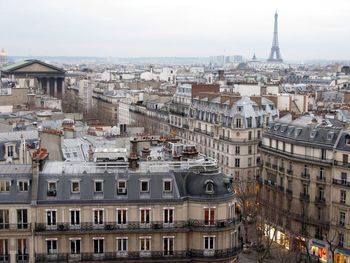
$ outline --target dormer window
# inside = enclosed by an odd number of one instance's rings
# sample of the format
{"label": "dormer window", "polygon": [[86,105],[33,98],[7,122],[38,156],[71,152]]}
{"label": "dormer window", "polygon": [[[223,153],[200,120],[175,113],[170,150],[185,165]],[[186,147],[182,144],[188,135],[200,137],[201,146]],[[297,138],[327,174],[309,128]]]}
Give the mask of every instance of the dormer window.
{"label": "dormer window", "polygon": [[7,156],[10,157],[14,157],[14,146],[12,145],[8,146],[7,147]]}
{"label": "dormer window", "polygon": [[170,179],[165,179],[167,180],[163,180],[163,192],[172,192],[172,180]]}
{"label": "dormer window", "polygon": [[10,187],[11,183],[9,180],[0,180],[0,192],[6,192],[10,191]]}
{"label": "dormer window", "polygon": [[241,112],[243,108],[242,106],[238,106],[237,109],[240,113]]}
{"label": "dormer window", "polygon": [[302,129],[301,128],[297,128],[295,131],[295,136],[299,136],[301,133]]}
{"label": "dormer window", "polygon": [[23,192],[27,192],[29,189],[29,184],[28,180],[21,180],[17,182],[18,187],[18,191]]}
{"label": "dormer window", "polygon": [[103,191],[103,181],[101,180],[95,180],[94,183],[94,192],[97,193],[102,193]]}
{"label": "dormer window", "polygon": [[73,180],[71,183],[71,192],[74,193],[80,193],[80,181],[78,180]]}
{"label": "dormer window", "polygon": [[48,184],[47,196],[56,196],[57,192],[57,182],[55,181],[49,181]]}
{"label": "dormer window", "polygon": [[120,195],[126,195],[127,193],[127,184],[126,180],[118,180],[117,183],[117,194]]}
{"label": "dormer window", "polygon": [[211,194],[214,193],[214,185],[213,181],[209,180],[205,182],[205,190],[207,194]]}
{"label": "dormer window", "polygon": [[148,193],[149,191],[149,180],[141,180],[140,183],[140,192],[143,193]]}
{"label": "dormer window", "polygon": [[315,138],[316,134],[317,134],[317,130],[312,130],[310,134],[310,138]]}
{"label": "dormer window", "polygon": [[333,132],[329,132],[327,135],[327,140],[332,140],[334,136],[334,133]]}

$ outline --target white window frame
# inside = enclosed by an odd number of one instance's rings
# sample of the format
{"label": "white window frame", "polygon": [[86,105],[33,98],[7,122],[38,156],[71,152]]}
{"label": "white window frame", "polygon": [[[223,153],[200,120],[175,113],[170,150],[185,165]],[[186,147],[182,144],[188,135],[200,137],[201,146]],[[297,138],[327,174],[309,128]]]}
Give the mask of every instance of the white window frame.
{"label": "white window frame", "polygon": [[[151,222],[152,222],[151,215],[151,208],[139,208],[139,215],[140,225],[144,227],[146,226],[150,226]],[[145,211],[145,216],[144,214],[145,220],[145,222],[143,222],[142,221],[142,211]],[[149,217],[149,222],[146,222],[147,220],[146,221],[147,216],[146,215],[146,211],[149,214],[148,219]]]}
{"label": "white window frame", "polygon": [[[203,207],[204,224],[207,226],[210,226],[215,225],[215,219],[216,211],[216,207]],[[205,211],[208,210],[208,224],[206,224],[205,219]],[[214,217],[212,220],[211,215],[211,211],[214,211]]]}
{"label": "white window frame", "polygon": [[[163,249],[163,255],[166,256],[170,256],[174,255],[175,241],[175,236],[164,236],[162,237],[163,241],[162,245]],[[165,240],[167,240],[167,244],[168,250],[164,250],[164,244]],[[170,251],[169,248],[171,243],[170,240],[172,240],[172,248]],[[170,252],[172,253],[169,253]]]}
{"label": "white window frame", "polygon": [[[207,252],[211,253],[215,252],[216,242],[216,236],[214,235],[204,235],[203,238],[203,250],[205,254]],[[208,239],[208,246],[206,249],[206,239]],[[210,247],[210,242],[211,244],[210,240],[212,239],[212,247]]]}
{"label": "white window frame", "polygon": [[[140,255],[143,256],[149,256],[151,253],[152,249],[151,244],[152,246],[151,238],[152,240],[151,236],[142,236],[140,237],[139,238],[139,247]],[[147,242],[148,244],[148,249],[142,249],[142,247],[147,248]]]}
{"label": "white window frame", "polygon": [[[170,179],[163,179],[163,192],[166,193],[171,193],[173,190],[173,183],[172,181],[174,180]],[[165,183],[170,183],[170,190],[166,190],[165,187]]]}
{"label": "white window frame", "polygon": [[[120,194],[125,194],[123,195],[127,194],[127,180],[123,180],[125,179],[121,180],[117,180],[117,194],[122,195]],[[125,183],[125,187],[119,187],[119,183],[121,182],[124,182]]]}
{"label": "white window frame", "polygon": [[[18,191],[21,192],[28,192],[29,190],[29,185],[30,185],[28,180],[18,180],[17,183]],[[25,188],[25,184],[26,186],[26,191]]]}
{"label": "white window frame", "polygon": [[2,179],[1,181],[0,179],[0,192],[9,192],[11,187],[11,180]]}
{"label": "white window frame", "polygon": [[[47,238],[49,239],[45,239],[46,247],[46,251],[48,254],[49,255],[54,255],[58,254],[58,239],[56,238]],[[48,246],[48,242],[52,243],[51,244],[51,247],[53,243],[51,242],[55,242],[56,244],[56,249],[52,252],[49,251]]]}
{"label": "white window frame", "polygon": [[[128,249],[129,244],[128,237],[124,237],[126,236],[122,237],[116,237],[116,249],[118,256],[127,255]],[[123,241],[126,240],[126,242],[124,245]]]}
{"label": "white window frame", "polygon": [[[79,237],[75,238],[69,238],[70,243],[69,246],[70,255],[80,255],[81,253],[82,246],[81,245],[82,241],[81,243],[81,238]],[[76,243],[78,241],[80,242],[79,246],[80,248],[79,253],[76,252],[77,248],[76,250]],[[75,244],[75,252],[73,253],[71,249],[71,247],[72,249],[71,244],[73,241]]]}
{"label": "white window frame", "polygon": [[[46,218],[46,228],[52,229],[56,229],[57,227],[57,209],[47,209],[45,210],[46,214],[45,212]],[[50,214],[50,221],[49,223],[49,218],[48,216]],[[53,214],[55,214],[55,216],[53,217]],[[54,221],[53,218],[56,219]]]}
{"label": "white window frame", "polygon": [[[94,193],[103,193],[104,189],[104,180],[97,179],[99,180],[94,180]],[[101,183],[101,191],[97,191],[96,188],[96,183]]]}
{"label": "white window frame", "polygon": [[[80,228],[81,222],[81,209],[69,209],[69,223],[71,228]],[[72,212],[74,215],[74,224],[72,224]],[[77,213],[79,213],[79,221],[77,224],[76,220],[77,222]]]}
{"label": "white window frame", "polygon": [[[76,194],[80,193],[80,180],[71,180],[71,193]],[[78,191],[74,191],[74,190],[73,184],[77,183],[78,183]]]}
{"label": "white window frame", "polygon": [[[140,193],[149,193],[150,191],[150,179],[140,179]],[[146,182],[147,184],[147,190],[143,191],[142,188],[142,183],[143,183]]]}
{"label": "white window frame", "polygon": [[[95,227],[99,227],[104,226],[105,222],[105,215],[104,208],[94,208],[92,209],[93,211],[93,224]],[[98,218],[98,223],[96,223],[95,222],[95,213],[98,212],[97,216]],[[101,216],[100,211],[102,211],[102,223],[99,223],[101,221]]]}
{"label": "white window frame", "polygon": [[[128,223],[128,208],[116,208],[116,224],[120,227],[127,227]],[[124,223],[119,223],[118,220],[118,215],[119,211],[121,214],[122,219],[123,217],[123,213],[125,213],[125,218],[126,222]]]}
{"label": "white window frame", "polygon": [[[175,208],[173,207],[164,207],[163,210],[163,224],[166,225],[170,226],[174,224],[174,218]],[[171,217],[169,212],[166,215],[166,211],[171,211],[172,211],[172,215]],[[167,219],[167,223],[166,221]],[[170,219],[171,218],[171,221]]]}
{"label": "white window frame", "polygon": [[[105,250],[104,237],[94,237],[92,238],[93,242],[93,254],[98,255],[104,254],[105,252]],[[99,241],[98,244],[98,252],[95,252],[95,241],[97,240]],[[102,244],[103,250],[101,253],[101,246],[100,242],[102,241]]]}

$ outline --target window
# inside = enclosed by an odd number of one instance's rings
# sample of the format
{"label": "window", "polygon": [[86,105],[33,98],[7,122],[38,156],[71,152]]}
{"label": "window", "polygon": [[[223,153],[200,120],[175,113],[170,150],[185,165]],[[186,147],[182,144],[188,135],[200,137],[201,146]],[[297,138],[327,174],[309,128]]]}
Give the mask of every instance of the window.
{"label": "window", "polygon": [[149,180],[141,180],[141,192],[144,193],[149,192]]}
{"label": "window", "polygon": [[209,194],[214,192],[214,185],[212,181],[208,181],[207,183],[206,181],[205,187],[206,187],[205,189],[206,193],[210,193]]}
{"label": "window", "polygon": [[9,210],[5,209],[1,209],[0,212],[0,229],[8,229],[9,227]]}
{"label": "window", "polygon": [[241,147],[237,146],[236,145],[235,150],[236,155],[239,155],[240,153],[240,148]]}
{"label": "window", "polygon": [[117,239],[117,252],[123,252],[128,251],[128,237],[119,237],[115,238]]}
{"label": "window", "polygon": [[248,133],[248,140],[252,140],[252,132],[250,130]]}
{"label": "window", "polygon": [[174,254],[174,238],[173,236],[171,237],[163,237],[163,251],[165,256],[175,255]]}
{"label": "window", "polygon": [[10,181],[6,180],[1,180],[0,183],[0,192],[6,192],[10,191]]}
{"label": "window", "polygon": [[248,118],[247,119],[247,126],[248,128],[252,128],[252,118],[250,117]]}
{"label": "window", "polygon": [[140,237],[140,247],[141,255],[147,255],[149,251],[150,253],[151,241],[151,237]]}
{"label": "window", "polygon": [[58,250],[57,252],[57,240],[55,239],[47,239],[46,241],[47,249],[47,253],[48,255],[52,255],[57,254]]}
{"label": "window", "polygon": [[18,182],[18,190],[21,192],[27,192],[29,189],[29,183],[26,179],[25,181],[23,180],[19,181]]}
{"label": "window", "polygon": [[94,254],[100,254],[104,253],[104,239],[102,238],[93,238],[93,242]]}
{"label": "window", "polygon": [[7,147],[7,156],[10,157],[14,157],[14,147],[15,146],[11,145]]}
{"label": "window", "polygon": [[79,239],[70,239],[70,253],[73,254],[80,254],[81,240]]}
{"label": "window", "polygon": [[164,208],[163,210],[163,214],[164,224],[172,224],[173,222],[174,212],[174,208]]}
{"label": "window", "polygon": [[204,236],[204,250],[214,250],[215,248],[215,236]]}
{"label": "window", "polygon": [[80,193],[80,181],[72,181],[71,184],[71,192],[74,193]]}
{"label": "window", "polygon": [[76,226],[76,227],[80,226],[80,210],[76,209],[72,210],[70,210],[70,225],[72,226]]}
{"label": "window", "polygon": [[308,195],[308,184],[303,184],[303,192],[304,196],[307,195]]}
{"label": "window", "polygon": [[105,224],[104,223],[104,210],[102,209],[93,209],[94,221],[94,225],[96,226]]}
{"label": "window", "polygon": [[49,181],[48,184],[48,188],[47,195],[50,196],[56,196],[56,192],[57,182],[53,181]]}
{"label": "window", "polygon": [[27,209],[17,209],[17,228],[20,229],[27,229],[28,227],[28,216]]}
{"label": "window", "polygon": [[293,155],[294,151],[294,146],[295,145],[291,144],[291,152]]}
{"label": "window", "polygon": [[126,195],[127,193],[127,181],[125,180],[118,180],[117,183],[117,194],[120,195]]}
{"label": "window", "polygon": [[344,226],[345,224],[345,220],[346,216],[345,212],[341,212],[343,211],[339,212],[339,225]]}
{"label": "window", "polygon": [[235,158],[235,167],[240,167],[240,159],[239,158]]}
{"label": "window", "polygon": [[252,159],[250,156],[248,159],[248,167],[251,167],[252,165]]}
{"label": "window", "polygon": [[260,139],[261,135],[261,131],[259,131],[261,130],[257,131],[257,139]]}
{"label": "window", "polygon": [[327,160],[327,150],[325,149],[321,149],[321,159],[325,160],[326,158]]}
{"label": "window", "polygon": [[127,215],[128,209],[126,208],[117,208],[116,213],[117,213],[116,218],[117,216],[117,224],[121,226],[122,225],[126,225],[127,223]]}
{"label": "window", "polygon": [[101,180],[98,180],[94,181],[94,189],[95,193],[102,193],[103,191],[103,181]]}
{"label": "window", "polygon": [[338,245],[339,247],[343,247],[344,245],[344,234],[340,233],[338,235]]}
{"label": "window", "polygon": [[341,182],[342,184],[346,184],[347,182],[347,173],[343,172],[341,174]]}
{"label": "window", "polygon": [[252,146],[250,146],[252,145],[248,146],[248,154],[252,154]]}
{"label": "window", "polygon": [[345,190],[341,190],[340,193],[340,203],[341,203],[345,204],[346,202],[346,191]]}
{"label": "window", "polygon": [[236,120],[236,128],[241,128],[242,124],[241,123],[241,119],[239,118],[237,119]]}
{"label": "window", "polygon": [[343,154],[343,159],[342,157],[343,161],[343,164],[348,164],[348,154]]}
{"label": "window", "polygon": [[163,183],[163,192],[172,192],[172,181],[170,180],[164,180]]}
{"label": "window", "polygon": [[47,210],[46,213],[47,222],[47,226],[51,227],[55,227],[57,226],[56,217],[57,211],[55,210]]}
{"label": "window", "polygon": [[214,225],[215,217],[215,208],[204,208],[204,224],[207,225]]}
{"label": "window", "polygon": [[144,225],[146,224],[150,224],[150,209],[146,208],[148,209],[143,208],[141,209],[140,210],[140,223]]}
{"label": "window", "polygon": [[23,239],[19,238],[21,239],[17,239],[17,257],[19,262],[22,261],[26,261],[28,258],[27,241],[27,239]]}

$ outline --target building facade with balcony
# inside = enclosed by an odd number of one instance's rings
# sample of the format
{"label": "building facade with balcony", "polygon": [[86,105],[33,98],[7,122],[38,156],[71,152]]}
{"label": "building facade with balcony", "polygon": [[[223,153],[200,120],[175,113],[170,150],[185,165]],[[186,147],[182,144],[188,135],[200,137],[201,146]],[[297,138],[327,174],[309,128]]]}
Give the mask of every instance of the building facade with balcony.
{"label": "building facade with balcony", "polygon": [[[259,183],[259,202],[261,206],[261,215],[266,224],[261,227],[270,230],[269,235],[278,243],[289,249],[295,248],[308,249],[311,255],[317,256],[321,262],[330,262],[337,255],[331,251],[338,252],[338,259],[343,252],[343,259],[349,252],[345,248],[349,248],[348,234],[348,208],[346,204],[346,185],[343,184],[345,177],[347,166],[341,165],[345,160],[348,164],[346,157],[350,148],[346,147],[346,133],[342,132],[343,126],[342,122],[306,115],[293,120],[290,114],[276,121],[270,124],[265,131],[259,148],[263,162],[262,174],[257,179]],[[349,262],[347,261],[335,261],[339,262]]]}
{"label": "building facade with balcony", "polygon": [[130,170],[123,167],[97,163],[81,163],[47,162],[39,172],[39,164],[35,160],[32,166],[28,165],[20,166],[2,165],[0,176],[0,259],[4,262],[67,262],[76,261],[91,262],[95,261],[136,262],[181,262],[235,262],[241,249],[242,232],[241,225],[241,202],[232,191],[230,179],[217,171],[197,172],[193,170],[169,169],[149,167],[145,170]]}

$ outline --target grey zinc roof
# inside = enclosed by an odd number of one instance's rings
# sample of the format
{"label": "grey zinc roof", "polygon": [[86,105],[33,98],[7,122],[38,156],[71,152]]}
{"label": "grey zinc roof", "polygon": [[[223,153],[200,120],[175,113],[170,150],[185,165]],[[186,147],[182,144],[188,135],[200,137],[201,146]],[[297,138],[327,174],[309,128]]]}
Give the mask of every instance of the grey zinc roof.
{"label": "grey zinc roof", "polygon": [[[8,192],[0,192],[0,203],[3,204],[21,203],[25,203],[29,204],[31,200],[31,182],[32,176],[31,169],[31,165],[0,165],[0,180],[8,180],[11,182],[10,191]],[[29,191],[25,192],[19,192],[17,184],[19,180],[25,180],[29,181]]]}
{"label": "grey zinc roof", "polygon": [[335,120],[321,120],[320,123],[313,123],[308,120],[310,120],[309,116],[303,116],[293,121],[287,122],[287,118],[281,122],[277,121],[273,123],[270,123],[265,133],[267,137],[271,136],[275,136],[282,137],[288,140],[293,141],[294,144],[303,143],[317,145],[324,147],[333,147],[337,140],[339,134],[341,130],[341,126],[339,121],[335,122]]}
{"label": "grey zinc roof", "polygon": [[[174,200],[180,198],[179,191],[173,173],[134,173],[130,174],[126,173],[117,173],[113,174],[109,173],[99,173],[97,174],[41,174],[39,178],[39,189],[41,189],[38,193],[38,203],[43,202],[60,202],[83,203],[87,202],[91,203],[100,202],[103,200],[103,202],[146,202],[160,200]],[[123,179],[127,180],[127,196],[117,195],[116,180]],[[163,179],[172,179],[173,183],[173,190],[172,194],[163,195]],[[48,181],[57,181],[57,193],[56,197],[48,197],[47,194]],[[149,194],[140,194],[140,180],[145,179],[150,181],[150,189]],[[80,194],[71,194],[71,180],[80,180]],[[94,193],[94,180],[103,180],[103,194],[98,194]]]}

